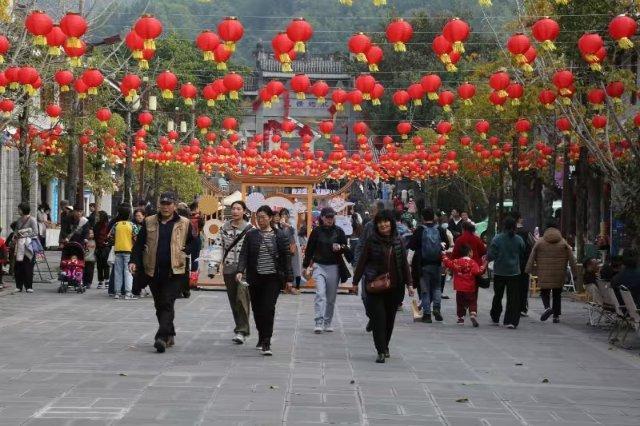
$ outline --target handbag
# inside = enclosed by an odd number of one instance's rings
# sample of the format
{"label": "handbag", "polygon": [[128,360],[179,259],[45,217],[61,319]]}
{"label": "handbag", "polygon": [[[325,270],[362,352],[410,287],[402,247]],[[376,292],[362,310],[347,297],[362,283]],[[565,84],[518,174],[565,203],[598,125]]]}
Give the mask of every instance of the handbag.
{"label": "handbag", "polygon": [[[392,287],[390,272],[387,272],[376,277],[371,281],[366,284],[366,289],[368,293],[376,294],[383,293],[389,291]],[[393,245],[389,250],[389,254],[387,258],[387,270],[390,271],[391,262],[391,258],[393,251]]]}
{"label": "handbag", "polygon": [[475,277],[475,280],[476,284],[479,288],[483,288],[485,289],[490,287],[490,278],[486,276],[479,275]]}

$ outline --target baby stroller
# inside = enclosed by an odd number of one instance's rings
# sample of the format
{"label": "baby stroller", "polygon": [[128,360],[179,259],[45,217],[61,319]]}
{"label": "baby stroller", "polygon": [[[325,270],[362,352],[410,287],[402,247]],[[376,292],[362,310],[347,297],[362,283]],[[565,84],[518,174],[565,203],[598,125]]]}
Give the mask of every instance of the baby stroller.
{"label": "baby stroller", "polygon": [[59,279],[60,285],[58,289],[58,293],[66,293],[70,285],[78,293],[84,293],[86,290],[83,284],[84,257],[85,251],[83,246],[76,242],[70,242],[65,244],[62,250]]}

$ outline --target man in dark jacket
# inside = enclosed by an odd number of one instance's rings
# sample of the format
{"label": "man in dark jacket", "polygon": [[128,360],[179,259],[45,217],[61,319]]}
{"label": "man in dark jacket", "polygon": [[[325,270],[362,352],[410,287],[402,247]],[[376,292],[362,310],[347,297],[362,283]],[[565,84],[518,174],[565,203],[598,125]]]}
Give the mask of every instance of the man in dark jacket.
{"label": "man in dark jacket", "polygon": [[449,245],[445,231],[435,223],[435,217],[433,209],[429,207],[422,210],[423,224],[416,229],[409,243],[408,248],[414,251],[411,267],[411,271],[414,288],[419,289],[423,316],[423,322],[432,323],[431,314],[433,305],[433,314],[436,321],[442,321],[441,308],[441,273],[442,253],[448,249]]}
{"label": "man in dark jacket", "polygon": [[462,233],[462,224],[463,220],[462,218],[456,209],[452,209],[451,213],[451,217],[448,223],[448,230],[452,233],[454,240],[458,238]]}
{"label": "man in dark jacket", "polygon": [[520,263],[521,273],[518,279],[520,284],[521,306],[521,316],[528,317],[528,307],[529,285],[530,279],[529,274],[525,272],[525,267],[535,242],[531,233],[524,228],[523,219],[519,212],[512,212],[511,214],[516,222],[516,235],[519,235],[523,240],[525,244],[525,248],[524,257],[522,258]]}
{"label": "man in dark jacket", "polygon": [[[342,255],[346,255],[350,261],[351,255],[346,236],[343,230],[335,225],[335,210],[330,207],[326,207],[321,210],[321,225],[313,230],[309,237],[302,266],[306,269],[306,276],[312,275],[315,283],[316,292],[315,301],[315,326],[314,330],[316,334],[333,331],[332,322],[337,292],[340,282],[346,282],[350,276]],[[313,269],[309,268],[313,265]]]}
{"label": "man in dark jacket", "polygon": [[189,219],[179,216],[176,211],[176,196],[171,193],[163,193],[160,198],[159,214],[146,217],[138,234],[133,250],[129,267],[132,274],[144,274],[142,279],[147,280],[153,296],[159,327],[155,337],[154,346],[159,353],[165,352],[166,348],[174,345],[175,330],[173,322],[175,315],[174,304],[179,292],[181,282],[186,279],[187,267],[187,258],[191,245],[192,236]]}

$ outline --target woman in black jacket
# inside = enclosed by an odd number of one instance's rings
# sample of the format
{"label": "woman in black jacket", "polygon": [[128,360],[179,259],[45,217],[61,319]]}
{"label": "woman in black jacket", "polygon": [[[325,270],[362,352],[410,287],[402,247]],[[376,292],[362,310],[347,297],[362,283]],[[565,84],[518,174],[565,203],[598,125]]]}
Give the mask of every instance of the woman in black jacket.
{"label": "woman in black jacket", "polygon": [[270,346],[273,329],[276,302],[282,288],[285,287],[287,291],[291,290],[293,275],[291,264],[291,255],[288,236],[281,230],[272,227],[271,220],[275,214],[269,206],[263,205],[256,212],[257,227],[247,232],[239,257],[236,278],[239,283],[248,283],[251,303],[259,339],[257,347],[261,349],[263,355],[272,356],[272,351]]}
{"label": "woman in black jacket", "polygon": [[[377,213],[374,219],[374,232],[366,241],[354,273],[354,282],[358,283],[363,276],[365,281],[366,301],[366,309],[371,322],[374,342],[378,355],[376,363],[384,363],[389,356],[389,344],[394,325],[397,308],[403,300],[406,286],[411,297],[414,289],[410,286],[411,277],[406,250],[402,242],[398,237],[393,213],[387,209]],[[373,293],[368,290],[368,284],[378,277],[389,272],[391,284],[391,289],[380,293]]]}

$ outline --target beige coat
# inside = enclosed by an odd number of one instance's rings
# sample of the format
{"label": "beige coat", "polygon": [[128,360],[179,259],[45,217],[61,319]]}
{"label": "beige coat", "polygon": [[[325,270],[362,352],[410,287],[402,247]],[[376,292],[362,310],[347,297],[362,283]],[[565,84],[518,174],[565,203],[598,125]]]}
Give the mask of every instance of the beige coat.
{"label": "beige coat", "polygon": [[[184,251],[186,245],[187,235],[190,230],[190,221],[181,215],[174,225],[172,231],[170,249],[171,247],[171,269],[173,274],[182,274],[186,273],[186,255]],[[145,219],[147,237],[143,252],[143,264],[146,275],[150,277],[154,277],[156,266],[156,257],[159,234],[159,228],[158,215],[151,215]]]}
{"label": "beige coat", "polygon": [[541,239],[537,241],[533,248],[525,269],[526,272],[537,276],[538,280],[538,286],[542,289],[562,288],[566,279],[567,262],[569,262],[573,274],[576,275],[576,261],[570,246],[562,236],[559,230],[555,228],[548,228]]}

